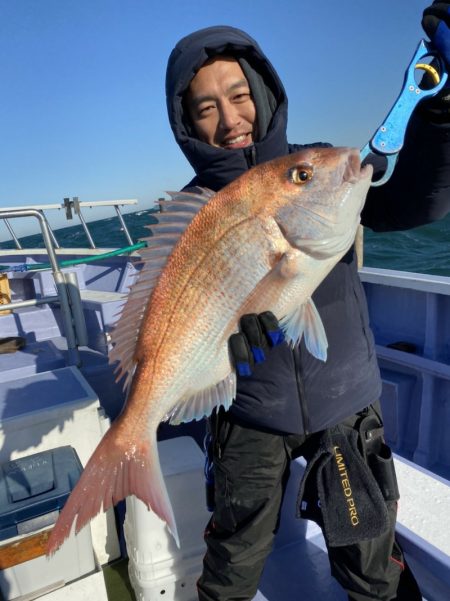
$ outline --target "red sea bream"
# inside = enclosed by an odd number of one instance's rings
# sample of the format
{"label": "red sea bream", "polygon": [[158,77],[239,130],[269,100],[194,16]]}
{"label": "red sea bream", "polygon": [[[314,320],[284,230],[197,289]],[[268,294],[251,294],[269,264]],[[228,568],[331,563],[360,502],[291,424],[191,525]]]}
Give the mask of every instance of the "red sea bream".
{"label": "red sea bream", "polygon": [[253,168],[216,194],[206,191],[197,194],[175,193],[166,204],[143,255],[143,268],[129,295],[113,337],[114,349],[111,358],[120,360],[120,376],[127,374],[128,396],[125,408],[98,445],[61,513],[49,540],[48,553],[54,552],[68,535],[75,520],[77,532],[94,516],[129,495],[138,497],[165,522],[178,543],[177,527],[160,468],[156,439],[158,424],[166,419],[175,424],[208,416],[214,407],[222,405],[229,409],[235,395],[236,379],[229,357],[228,338],[237,331],[239,318],[244,314],[270,310],[279,318],[288,341],[295,345],[303,335],[309,352],[326,361],[326,333],[311,298],[313,292],[354,241],[362,207],[371,181],[372,167],[360,167],[359,150],[346,148],[310,148]]}

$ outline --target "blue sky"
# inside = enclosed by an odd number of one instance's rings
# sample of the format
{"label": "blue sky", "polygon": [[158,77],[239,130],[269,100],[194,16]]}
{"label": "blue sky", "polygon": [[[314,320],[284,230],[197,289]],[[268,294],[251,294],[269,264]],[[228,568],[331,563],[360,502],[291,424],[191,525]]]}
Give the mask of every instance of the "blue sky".
{"label": "blue sky", "polygon": [[[201,27],[226,23],[243,29],[256,38],[278,71],[286,87],[290,105],[288,133],[290,142],[330,141],[334,144],[363,146],[387,114],[401,87],[404,72],[423,34],[420,24],[422,10],[432,1],[424,0],[218,0],[0,0],[0,207],[40,203],[60,203],[64,197],[78,196],[82,200],[140,198],[140,208],[148,208],[167,190],[179,189],[192,177],[192,171],[172,137],[166,116],[164,82],[167,57],[179,38]],[[0,240],[9,236],[0,222]]]}

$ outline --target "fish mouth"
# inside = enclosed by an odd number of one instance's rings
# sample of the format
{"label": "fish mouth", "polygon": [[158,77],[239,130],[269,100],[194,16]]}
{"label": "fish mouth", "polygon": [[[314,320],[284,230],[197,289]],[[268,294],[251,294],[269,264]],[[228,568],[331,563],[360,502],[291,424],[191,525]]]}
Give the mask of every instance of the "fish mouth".
{"label": "fish mouth", "polygon": [[343,178],[343,183],[355,184],[362,179],[371,178],[373,173],[373,169],[372,165],[368,164],[361,165],[360,155],[358,151],[353,151],[349,156],[344,169]]}
{"label": "fish mouth", "polygon": [[373,166],[370,164],[365,164],[361,167],[360,172],[360,178],[363,179],[368,178],[372,178],[373,172]]}

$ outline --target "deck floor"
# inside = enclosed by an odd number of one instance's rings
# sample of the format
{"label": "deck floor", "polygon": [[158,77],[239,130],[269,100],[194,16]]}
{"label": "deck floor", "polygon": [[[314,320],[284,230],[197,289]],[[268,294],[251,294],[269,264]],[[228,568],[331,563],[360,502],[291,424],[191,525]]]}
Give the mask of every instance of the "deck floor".
{"label": "deck floor", "polygon": [[128,575],[128,559],[122,559],[108,565],[103,568],[103,571],[108,599],[108,601],[135,601],[135,597]]}
{"label": "deck floor", "polygon": [[321,536],[305,539],[291,545],[274,550],[267,562],[260,585],[258,593],[254,601],[297,601],[301,599],[307,599],[325,601],[347,601],[347,596],[339,585],[331,576],[327,554],[322,545],[323,540]]}

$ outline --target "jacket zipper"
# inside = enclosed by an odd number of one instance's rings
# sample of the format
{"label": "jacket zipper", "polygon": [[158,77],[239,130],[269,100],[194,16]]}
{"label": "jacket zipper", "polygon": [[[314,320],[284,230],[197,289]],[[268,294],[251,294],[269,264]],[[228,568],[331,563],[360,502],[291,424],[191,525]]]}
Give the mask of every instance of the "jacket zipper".
{"label": "jacket zipper", "polygon": [[252,167],[256,165],[256,150],[254,145],[251,145],[251,146],[244,148],[244,155],[246,159],[248,167]]}
{"label": "jacket zipper", "polygon": [[307,409],[305,401],[305,395],[300,358],[300,349],[299,345],[294,347],[293,352],[295,375],[299,400],[301,414],[303,422],[304,434],[307,435],[309,434],[308,429],[308,424],[309,418]]}
{"label": "jacket zipper", "polygon": [[[298,345],[293,351],[295,374],[300,407],[303,423],[304,431],[305,435],[309,433],[307,428],[308,422],[308,413],[305,402],[304,388],[301,370],[300,359],[300,350]],[[249,168],[254,166],[257,164],[256,155],[256,150],[254,145],[244,148],[244,154]]]}

